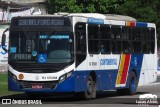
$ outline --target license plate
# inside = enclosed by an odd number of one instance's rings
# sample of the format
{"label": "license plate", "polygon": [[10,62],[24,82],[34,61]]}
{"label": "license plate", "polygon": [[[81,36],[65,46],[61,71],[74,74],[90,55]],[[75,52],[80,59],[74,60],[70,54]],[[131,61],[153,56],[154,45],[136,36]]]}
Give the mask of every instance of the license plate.
{"label": "license plate", "polygon": [[42,89],[44,87],[40,84],[32,84],[32,89]]}

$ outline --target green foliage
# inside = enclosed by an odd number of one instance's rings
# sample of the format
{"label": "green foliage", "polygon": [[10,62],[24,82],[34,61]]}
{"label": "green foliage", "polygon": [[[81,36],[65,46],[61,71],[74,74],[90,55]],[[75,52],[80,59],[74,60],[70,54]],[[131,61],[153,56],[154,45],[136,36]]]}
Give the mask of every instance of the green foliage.
{"label": "green foliage", "polygon": [[111,11],[115,11],[115,10],[117,6],[117,1],[119,0],[85,0],[85,2],[84,0],[82,4],[84,5],[84,11],[82,12],[90,12],[93,13],[91,12],[102,13],[109,13]]}
{"label": "green foliage", "polygon": [[157,4],[156,4],[158,0],[153,0],[155,1],[150,2],[150,0],[126,0],[126,2],[120,6],[118,10],[119,12],[120,13],[126,15],[128,15],[134,17],[139,21],[155,22],[157,18],[158,13],[157,15],[158,10],[157,12],[156,8]]}
{"label": "green foliage", "polygon": [[47,0],[48,6],[47,4],[47,8],[49,13],[64,12],[77,13],[75,12],[91,13],[95,12],[98,13],[108,13],[112,11],[114,11],[115,13],[115,11],[119,5],[118,2],[118,0]]}
{"label": "green foliage", "polygon": [[[139,21],[148,22],[155,23],[157,27],[157,33],[158,31],[160,36],[160,18],[159,20],[160,14],[160,0],[125,0],[125,2],[119,6],[119,10],[118,8],[117,13],[125,15],[131,16],[135,18]],[[160,47],[160,37],[158,37],[158,44]]]}
{"label": "green foliage", "polygon": [[77,12],[82,12],[83,8],[82,4],[77,4],[76,0],[47,0],[48,5],[47,6],[48,13],[52,14],[58,12],[68,12],[72,13]]}

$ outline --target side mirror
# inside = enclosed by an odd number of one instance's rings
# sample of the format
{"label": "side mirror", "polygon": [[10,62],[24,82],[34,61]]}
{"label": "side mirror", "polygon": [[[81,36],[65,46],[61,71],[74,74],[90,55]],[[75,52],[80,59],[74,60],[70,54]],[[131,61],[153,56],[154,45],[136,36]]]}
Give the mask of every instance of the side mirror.
{"label": "side mirror", "polygon": [[9,31],[9,28],[8,28],[3,32],[2,37],[2,42],[1,40],[2,48],[5,52],[9,51],[5,48],[6,39],[6,35],[5,32]]}
{"label": "side mirror", "polygon": [[6,38],[6,34],[3,34],[2,37],[2,43],[1,41],[2,47],[5,46]]}

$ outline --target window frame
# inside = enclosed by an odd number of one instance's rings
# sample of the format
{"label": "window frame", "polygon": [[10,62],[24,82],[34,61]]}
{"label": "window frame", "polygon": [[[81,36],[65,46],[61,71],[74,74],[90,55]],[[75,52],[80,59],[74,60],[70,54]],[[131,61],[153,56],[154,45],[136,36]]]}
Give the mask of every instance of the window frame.
{"label": "window frame", "polygon": [[[99,49],[100,41],[101,37],[100,39],[100,26],[97,24],[88,24],[87,31],[88,29],[88,53],[91,54],[99,54],[100,53]],[[97,28],[97,33],[95,33],[96,31],[94,30],[90,30],[89,27],[93,27],[94,26],[95,28],[95,25],[98,29]],[[90,38],[90,34],[91,36],[90,32],[92,32],[96,37],[96,35],[99,37],[95,38],[94,39],[94,35],[93,38]],[[96,49],[95,46],[96,45],[97,45],[97,50],[92,51],[94,50],[90,51],[91,48],[89,47],[92,47],[92,49]],[[95,40],[97,43],[97,44],[95,44]],[[91,42],[93,42],[92,45],[91,44],[90,46]]]}
{"label": "window frame", "polygon": [[[112,54],[121,54],[122,52],[122,45],[121,41],[122,41],[121,37],[122,31],[122,26],[115,25],[111,25],[111,50]],[[116,29],[118,28],[119,29],[119,33],[121,34],[119,34],[120,38],[119,39],[113,38],[112,37],[113,32],[113,28]],[[120,44],[120,51],[117,52],[118,46],[117,48],[118,44],[116,43],[120,42],[119,46]],[[113,43],[115,43],[115,48],[116,52],[113,52]],[[115,37],[115,36],[114,35],[114,37]],[[116,40],[115,41],[115,39],[116,39]]]}
{"label": "window frame", "polygon": [[[106,24],[102,25],[100,25],[100,39],[101,37],[100,43],[105,42],[103,43],[104,47],[108,47],[107,46],[108,43],[109,45],[109,51],[106,51],[103,53],[100,54],[111,54],[111,26]],[[108,36],[109,34],[109,38],[103,38],[104,36],[103,37],[104,33],[103,32],[103,36],[102,34],[103,30],[102,32],[102,28],[106,30],[105,28],[110,28],[107,30],[109,30],[108,34],[104,35],[106,36],[107,35]],[[106,49],[108,48],[104,48]],[[101,46],[101,45],[100,44],[100,46]]]}

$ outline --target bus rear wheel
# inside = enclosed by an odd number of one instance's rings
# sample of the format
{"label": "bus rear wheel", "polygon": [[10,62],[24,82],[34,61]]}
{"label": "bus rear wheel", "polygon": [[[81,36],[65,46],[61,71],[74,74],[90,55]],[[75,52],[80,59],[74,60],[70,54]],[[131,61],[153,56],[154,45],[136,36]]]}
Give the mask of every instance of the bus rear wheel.
{"label": "bus rear wheel", "polygon": [[123,89],[117,89],[117,94],[122,95],[134,95],[136,93],[137,85],[138,81],[137,83],[137,78],[134,72],[133,71],[130,75],[129,82],[129,88]]}
{"label": "bus rear wheel", "polygon": [[93,79],[92,76],[89,76],[88,80],[87,81],[87,88],[84,94],[85,94],[84,97],[85,95],[85,99],[91,99],[96,98],[96,83]]}
{"label": "bus rear wheel", "polygon": [[137,78],[134,72],[132,72],[130,76],[129,87],[127,90],[128,92],[128,94],[133,95],[136,93],[137,85],[138,85]]}

